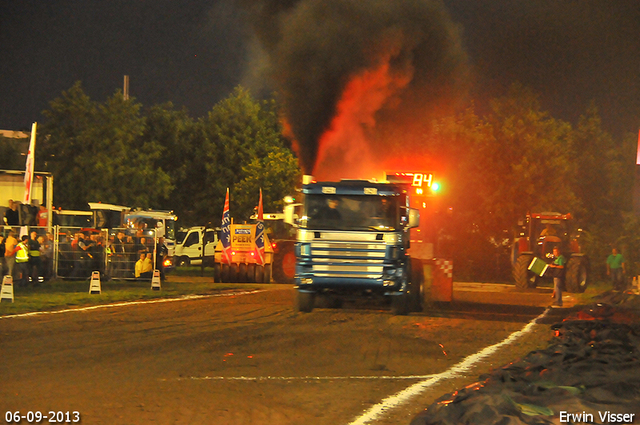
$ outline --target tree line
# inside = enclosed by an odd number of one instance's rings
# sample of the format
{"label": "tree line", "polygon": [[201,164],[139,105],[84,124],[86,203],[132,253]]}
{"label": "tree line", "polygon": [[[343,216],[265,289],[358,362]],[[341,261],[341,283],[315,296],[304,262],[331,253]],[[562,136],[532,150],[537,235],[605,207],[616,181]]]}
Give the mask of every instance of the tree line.
{"label": "tree line", "polygon": [[[119,90],[102,103],[90,99],[79,82],[52,101],[44,113],[45,122],[39,125],[35,169],[55,174],[55,206],[71,209],[83,209],[92,201],[176,211],[183,225],[217,224],[221,216],[226,188],[230,188],[232,216],[237,220],[248,220],[258,202],[260,188],[263,192],[265,211],[282,211],[284,196],[294,194],[302,174],[289,140],[283,136],[277,99],[257,100],[241,86],[213,107],[206,117],[192,118],[185,109],[176,109],[170,102],[145,108],[134,99],[126,100]],[[541,106],[536,93],[515,83],[504,96],[493,99],[488,110],[480,114],[473,103],[457,114],[433,122],[421,155],[437,157],[444,188],[433,203],[438,228],[450,241],[458,275],[478,273],[478,264],[494,264],[513,234],[514,225],[528,212],[554,211],[573,213],[582,225],[594,268],[599,271],[612,244],[617,244],[632,262],[640,248],[640,222],[633,213],[636,143],[635,135],[630,134],[618,140],[604,130],[597,108],[592,104],[575,124],[555,118]],[[25,164],[15,142],[0,142],[0,168],[22,169]],[[485,267],[486,279],[508,279],[508,267]]]}
{"label": "tree line", "polygon": [[87,209],[87,202],[103,202],[142,208],[175,210],[182,225],[220,224],[226,189],[230,189],[232,217],[238,221],[248,220],[258,202],[261,188],[265,211],[282,211],[284,197],[294,192],[301,173],[289,142],[284,138],[274,99],[261,101],[254,99],[246,89],[238,87],[225,99],[214,106],[207,116],[195,119],[184,109],[177,109],[170,103],[155,105],[146,110],[134,99],[125,100],[120,90],[102,103],[90,99],[79,82],[51,102],[48,109],[44,111],[45,122],[38,126],[36,169],[53,172],[55,182],[54,205],[66,209]]}

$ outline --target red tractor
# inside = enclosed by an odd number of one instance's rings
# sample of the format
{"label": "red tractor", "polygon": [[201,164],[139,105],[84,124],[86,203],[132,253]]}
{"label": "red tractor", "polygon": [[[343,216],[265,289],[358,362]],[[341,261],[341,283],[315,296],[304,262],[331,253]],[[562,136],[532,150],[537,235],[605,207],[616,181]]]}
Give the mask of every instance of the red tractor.
{"label": "red tractor", "polygon": [[560,252],[567,261],[565,269],[565,284],[567,292],[578,293],[584,292],[588,284],[590,272],[590,265],[588,257],[582,251],[580,244],[580,230],[575,225],[572,215],[553,212],[544,212],[542,213],[528,213],[524,222],[519,225],[515,235],[512,253],[513,276],[517,287],[521,289],[535,288],[541,280],[550,278],[545,274],[540,275],[532,270],[534,258],[550,265],[554,260],[553,248],[558,247]]}

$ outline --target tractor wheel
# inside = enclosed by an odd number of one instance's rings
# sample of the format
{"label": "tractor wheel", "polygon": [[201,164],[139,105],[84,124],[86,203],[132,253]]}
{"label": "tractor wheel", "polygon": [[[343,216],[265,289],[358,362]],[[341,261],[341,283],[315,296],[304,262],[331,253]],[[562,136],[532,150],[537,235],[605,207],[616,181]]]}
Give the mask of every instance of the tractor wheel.
{"label": "tractor wheel", "polygon": [[255,278],[255,283],[263,283],[264,277],[264,267],[261,265],[256,265],[255,269],[254,280]]}
{"label": "tractor wheel", "polygon": [[519,256],[514,265],[513,270],[513,276],[515,281],[516,287],[522,290],[536,288],[538,279],[538,276],[528,270],[529,265],[533,259],[533,256],[528,254]]}
{"label": "tractor wheel", "polygon": [[214,271],[214,277],[213,275],[214,281],[214,283],[220,283],[222,282],[221,277],[221,267],[220,263],[214,263],[213,267]]}
{"label": "tractor wheel", "polygon": [[230,275],[230,268],[228,264],[222,264],[221,269],[221,282],[228,283],[231,281],[229,279]]}
{"label": "tractor wheel", "polygon": [[274,255],[273,270],[273,278],[275,282],[279,283],[294,284],[295,270],[296,261],[295,252],[293,244],[288,244],[282,243],[279,252]]}
{"label": "tractor wheel", "polygon": [[272,265],[270,264],[266,264],[264,267],[264,274],[263,283],[271,283],[272,271]]}
{"label": "tractor wheel", "polygon": [[255,274],[256,265],[254,264],[248,264],[247,267],[247,279],[248,283],[256,283]]}
{"label": "tractor wheel", "polygon": [[238,282],[238,264],[231,264],[229,270],[229,281],[230,283],[234,283]]}
{"label": "tractor wheel", "polygon": [[588,285],[589,273],[589,267],[588,258],[580,256],[570,257],[566,267],[565,280],[566,291],[570,293],[580,293],[584,292]]}
{"label": "tractor wheel", "polygon": [[296,311],[303,312],[310,312],[313,310],[315,301],[315,294],[307,292],[296,291],[295,307]]}
{"label": "tractor wheel", "polygon": [[238,276],[238,282],[242,283],[246,283],[247,281],[247,266],[245,263],[241,263],[240,265],[239,263]]}

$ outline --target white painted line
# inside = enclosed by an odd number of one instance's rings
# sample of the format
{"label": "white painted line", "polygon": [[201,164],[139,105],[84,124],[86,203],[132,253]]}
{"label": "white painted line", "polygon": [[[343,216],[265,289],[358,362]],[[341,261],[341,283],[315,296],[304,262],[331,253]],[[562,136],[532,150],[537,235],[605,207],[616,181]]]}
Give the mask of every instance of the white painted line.
{"label": "white painted line", "polygon": [[477,363],[486,357],[496,352],[500,348],[513,342],[532,330],[533,326],[542,318],[546,315],[549,310],[548,308],[542,314],[532,321],[519,331],[513,333],[501,342],[485,348],[479,352],[469,356],[446,371],[419,382],[385,399],[370,408],[348,425],[363,425],[369,423],[388,411],[405,403],[422,392],[429,387],[434,385],[443,380],[454,378],[468,371]]}
{"label": "white painted line", "polygon": [[386,375],[382,376],[305,376],[297,377],[275,376],[268,376],[248,377],[244,376],[236,377],[214,376],[194,377],[186,377],[171,379],[159,379],[163,381],[212,380],[213,381],[267,381],[271,380],[276,381],[314,380],[316,381],[325,380],[421,380],[430,378],[436,375],[420,375],[398,376],[389,376]]}
{"label": "white painted line", "polygon": [[227,297],[232,296],[253,294],[266,291],[267,290],[254,290],[252,291],[229,292],[207,295],[187,295],[175,298],[167,298],[139,301],[124,302],[118,303],[92,306],[86,307],[52,311],[47,311],[35,312],[11,315],[0,316],[0,319],[6,319],[27,317],[43,315],[49,315],[76,312],[80,312],[101,309],[136,305],[160,303],[181,301],[217,297]]}

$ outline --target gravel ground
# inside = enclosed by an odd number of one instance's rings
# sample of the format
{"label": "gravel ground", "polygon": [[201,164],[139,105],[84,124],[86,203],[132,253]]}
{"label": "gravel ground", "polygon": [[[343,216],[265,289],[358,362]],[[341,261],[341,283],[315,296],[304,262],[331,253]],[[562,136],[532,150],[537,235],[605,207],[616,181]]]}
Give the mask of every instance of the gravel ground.
{"label": "gravel ground", "polygon": [[640,296],[629,292],[608,291],[596,298],[594,304],[561,310],[565,318],[551,325],[554,335],[548,347],[533,351],[524,357],[480,377],[478,382],[442,396],[412,420],[411,425],[487,424],[640,423],[640,329]]}

